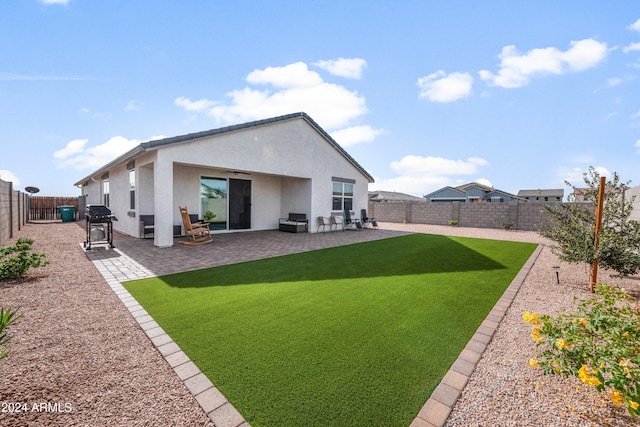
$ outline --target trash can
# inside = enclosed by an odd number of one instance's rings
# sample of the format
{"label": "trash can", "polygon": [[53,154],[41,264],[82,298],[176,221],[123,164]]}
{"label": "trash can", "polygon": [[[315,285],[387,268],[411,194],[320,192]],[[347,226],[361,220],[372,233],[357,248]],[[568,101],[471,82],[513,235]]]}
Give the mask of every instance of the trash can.
{"label": "trash can", "polygon": [[59,206],[58,209],[60,213],[62,221],[63,222],[69,222],[74,221],[75,217],[74,206]]}

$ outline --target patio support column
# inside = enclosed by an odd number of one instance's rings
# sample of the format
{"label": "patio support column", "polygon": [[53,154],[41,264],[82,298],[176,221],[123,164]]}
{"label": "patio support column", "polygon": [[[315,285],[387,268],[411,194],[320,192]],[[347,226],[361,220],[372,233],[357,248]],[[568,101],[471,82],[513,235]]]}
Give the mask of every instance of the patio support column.
{"label": "patio support column", "polygon": [[173,194],[174,190],[173,169],[173,162],[162,150],[158,150],[154,168],[154,214],[155,218],[154,241],[154,245],[160,247],[168,247],[173,246]]}

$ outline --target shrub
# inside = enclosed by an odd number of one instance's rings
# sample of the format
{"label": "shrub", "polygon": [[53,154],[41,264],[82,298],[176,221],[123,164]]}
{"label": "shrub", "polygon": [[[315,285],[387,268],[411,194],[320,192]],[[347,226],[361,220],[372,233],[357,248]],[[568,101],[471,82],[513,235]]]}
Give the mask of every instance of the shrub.
{"label": "shrub", "polygon": [[458,221],[456,220],[449,220],[448,223],[450,226],[456,226],[458,225]]}
{"label": "shrub", "polygon": [[545,374],[558,374],[565,377],[576,376],[587,385],[592,385],[600,392],[606,391],[616,405],[624,404],[632,416],[638,415],[640,403],[640,308],[630,306],[629,301],[633,299],[623,291],[603,284],[598,284],[595,296],[579,303],[574,312],[553,318],[547,315],[539,316],[535,313],[525,312],[522,319],[533,325],[531,336],[543,350],[536,358],[530,360],[530,365],[535,368],[541,368]]}
{"label": "shrub", "polygon": [[502,228],[506,230],[511,230],[513,227],[513,223],[506,221],[501,223]]}
{"label": "shrub", "polygon": [[0,280],[13,279],[18,278],[25,274],[31,268],[46,266],[49,262],[45,260],[46,256],[45,254],[29,252],[34,240],[27,238],[19,238],[14,246],[8,246],[0,249]]}
{"label": "shrub", "polygon": [[8,342],[9,342],[11,338],[5,330],[7,328],[16,321],[23,315],[19,314],[18,316],[17,311],[12,311],[11,308],[3,309],[5,308],[0,308],[0,361],[9,354]]}

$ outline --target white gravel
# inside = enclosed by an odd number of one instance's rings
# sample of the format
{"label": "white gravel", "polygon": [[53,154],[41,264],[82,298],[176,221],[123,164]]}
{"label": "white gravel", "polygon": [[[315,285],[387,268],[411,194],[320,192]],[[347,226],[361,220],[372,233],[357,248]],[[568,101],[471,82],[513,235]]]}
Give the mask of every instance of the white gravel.
{"label": "white gravel", "polygon": [[[34,251],[46,253],[52,264],[42,269],[33,270],[25,279],[0,283],[0,307],[19,307],[24,316],[12,329],[11,355],[0,362],[0,409],[10,409],[10,404],[26,404],[26,411],[0,414],[0,426],[59,426],[212,425],[197,403],[132,318],[79,247],[78,242],[84,241],[84,229],[75,223],[53,223],[48,224],[28,224],[18,235],[35,238]],[[607,396],[601,396],[577,380],[542,376],[540,372],[529,367],[528,360],[536,353],[529,326],[520,317],[525,310],[554,315],[574,307],[573,297],[586,298],[591,296],[586,287],[587,272],[584,267],[560,263],[546,246],[539,257],[478,365],[449,419],[448,426],[640,426],[640,420],[631,419],[624,409],[613,405]],[[544,239],[532,232],[461,228],[455,227],[383,223],[381,228],[405,231],[543,243]],[[602,272],[599,279],[640,294],[640,277],[619,279]],[[557,285],[553,265],[560,265],[561,285]]]}
{"label": "white gravel", "polygon": [[[530,338],[531,326],[522,320],[522,313],[528,311],[552,315],[570,311],[575,307],[574,298],[584,299],[592,297],[587,285],[588,271],[587,266],[562,263],[545,245],[466,386],[447,422],[448,427],[477,426],[535,426],[558,427],[562,426],[589,427],[593,426],[622,427],[640,426],[640,419],[631,418],[625,408],[614,405],[607,394],[600,394],[577,379],[542,375],[541,371],[529,367],[528,360],[537,355],[534,341]],[[384,223],[383,228],[417,232],[549,244],[535,232],[477,229],[440,226]],[[612,277],[610,272],[599,271],[598,281],[625,288],[634,295],[640,294],[640,276],[626,278]],[[558,285],[553,266],[560,266],[560,285]]]}

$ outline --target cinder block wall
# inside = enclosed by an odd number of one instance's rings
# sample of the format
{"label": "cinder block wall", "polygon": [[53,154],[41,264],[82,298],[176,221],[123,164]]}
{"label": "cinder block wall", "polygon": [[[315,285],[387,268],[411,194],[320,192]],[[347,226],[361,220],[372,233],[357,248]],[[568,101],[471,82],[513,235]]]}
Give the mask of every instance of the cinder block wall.
{"label": "cinder block wall", "polygon": [[511,203],[476,203],[448,202],[433,203],[419,202],[368,202],[368,215],[382,222],[387,222],[444,225],[448,225],[451,220],[457,221],[459,226],[465,227],[492,228],[498,229],[503,228],[503,224],[510,223],[513,229],[529,231],[537,231],[539,226],[547,222],[543,204],[510,202]]}
{"label": "cinder block wall", "polygon": [[0,180],[0,247],[4,245],[8,240],[16,235],[17,231],[21,229],[28,220],[28,199],[27,195],[18,191],[14,191],[12,183]]}

